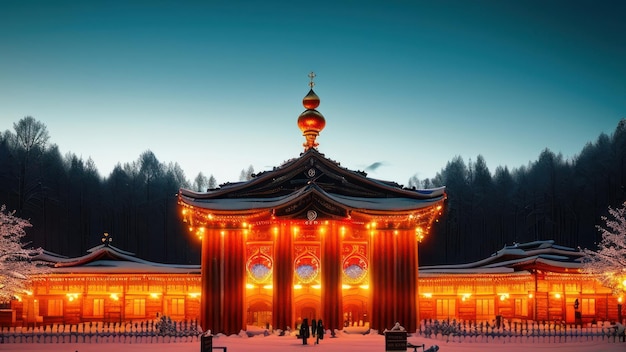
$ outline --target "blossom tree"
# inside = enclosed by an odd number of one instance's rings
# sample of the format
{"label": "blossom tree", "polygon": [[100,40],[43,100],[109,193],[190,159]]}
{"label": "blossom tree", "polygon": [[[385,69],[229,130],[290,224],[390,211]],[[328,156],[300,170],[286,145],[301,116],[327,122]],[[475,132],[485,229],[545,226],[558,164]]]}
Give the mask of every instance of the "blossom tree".
{"label": "blossom tree", "polygon": [[602,219],[605,223],[604,227],[600,225],[596,226],[602,234],[602,239],[598,246],[598,251],[586,249],[584,251],[586,255],[583,267],[584,271],[597,277],[600,282],[605,286],[612,289],[613,293],[618,294],[626,293],[626,201],[621,208],[615,208],[609,207],[608,211],[611,217],[603,216]]}
{"label": "blossom tree", "polygon": [[35,260],[35,256],[42,253],[42,248],[32,249],[26,248],[27,244],[22,243],[22,239],[26,235],[25,228],[31,226],[30,222],[21,218],[14,216],[14,212],[7,211],[5,204],[0,207],[0,302],[7,302],[28,290],[30,283],[30,277],[35,274],[42,274],[46,272],[48,267],[40,261]]}

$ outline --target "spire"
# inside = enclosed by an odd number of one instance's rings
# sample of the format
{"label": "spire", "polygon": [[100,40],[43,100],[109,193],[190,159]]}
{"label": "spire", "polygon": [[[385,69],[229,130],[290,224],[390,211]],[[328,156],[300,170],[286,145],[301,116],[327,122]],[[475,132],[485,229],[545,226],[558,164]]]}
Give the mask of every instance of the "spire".
{"label": "spire", "polygon": [[298,122],[298,126],[302,132],[306,140],[303,145],[306,151],[312,148],[316,148],[320,144],[315,141],[319,133],[325,128],[325,119],[322,114],[315,110],[320,104],[320,99],[313,90],[315,84],[314,79],[316,76],[314,72],[310,72],[308,76],[310,80],[309,85],[310,89],[307,95],[303,99],[303,105],[306,110],[299,115]]}

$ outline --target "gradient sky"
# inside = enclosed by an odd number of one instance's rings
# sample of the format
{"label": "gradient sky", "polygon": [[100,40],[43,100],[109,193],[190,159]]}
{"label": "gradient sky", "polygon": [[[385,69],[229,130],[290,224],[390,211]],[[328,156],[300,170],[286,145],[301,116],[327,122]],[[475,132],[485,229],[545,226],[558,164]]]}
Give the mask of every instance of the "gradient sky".
{"label": "gradient sky", "polygon": [[498,165],[514,169],[536,160],[545,147],[570,159],[603,132],[611,134],[626,113],[626,1],[512,1],[268,1],[15,1],[0,0],[0,131],[13,130],[13,123],[28,115],[46,124],[52,140],[65,155],[68,151],[95,162],[102,177],[108,176],[115,164],[135,161],[144,150],[152,150],[162,163],[178,162],[190,181],[200,172],[215,176],[218,182],[237,181],[241,171],[251,164],[258,173],[300,155],[304,139],[296,124],[308,86],[308,72],[316,72],[315,86],[327,124],[318,138],[320,152],[350,169],[362,170],[376,161],[383,164],[368,176],[406,184],[411,176],[433,177],[457,154],[467,161],[483,155],[492,173]]}

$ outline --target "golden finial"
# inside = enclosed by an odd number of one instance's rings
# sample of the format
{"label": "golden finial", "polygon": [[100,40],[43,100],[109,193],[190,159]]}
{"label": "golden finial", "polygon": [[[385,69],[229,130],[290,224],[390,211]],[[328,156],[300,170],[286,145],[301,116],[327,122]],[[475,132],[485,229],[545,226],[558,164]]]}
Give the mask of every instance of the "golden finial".
{"label": "golden finial", "polygon": [[315,74],[314,72],[310,72],[307,76],[311,79],[309,83],[310,89],[307,95],[303,99],[303,105],[306,110],[302,113],[300,115],[298,119],[298,126],[303,133],[306,140],[303,145],[306,151],[312,148],[317,148],[318,144],[316,139],[320,132],[325,126],[325,117],[315,109],[319,106],[320,100],[313,90]]}

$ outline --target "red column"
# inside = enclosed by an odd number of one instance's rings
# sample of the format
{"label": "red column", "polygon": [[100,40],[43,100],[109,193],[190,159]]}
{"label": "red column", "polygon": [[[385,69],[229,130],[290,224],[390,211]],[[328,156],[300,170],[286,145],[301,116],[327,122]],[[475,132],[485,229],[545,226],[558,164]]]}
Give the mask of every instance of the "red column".
{"label": "red column", "polygon": [[394,317],[395,283],[394,270],[395,264],[394,241],[393,234],[389,231],[384,231],[376,230],[372,237],[371,244],[372,249],[371,268],[371,280],[372,300],[371,327],[380,331],[392,327],[395,323]]}
{"label": "red column", "polygon": [[274,328],[284,330],[289,326],[295,330],[295,324],[292,320],[293,290],[293,259],[292,250],[293,236],[285,225],[281,225],[275,233],[274,229],[270,229],[274,238],[274,262],[273,285],[273,305],[272,324]]}
{"label": "red column", "polygon": [[396,236],[396,248],[397,254],[396,258],[397,262],[396,269],[397,284],[396,299],[396,307],[395,307],[397,319],[409,332],[414,332],[417,327],[417,274],[416,270],[417,266],[417,243],[414,235],[410,231],[400,230]]}
{"label": "red column", "polygon": [[201,289],[200,304],[199,321],[200,327],[205,331],[208,327],[209,320],[208,311],[208,304],[209,293],[206,288],[207,286],[206,284],[210,278],[209,274],[210,272],[209,264],[208,257],[209,259],[208,248],[208,239],[206,235],[202,238],[201,247],[201,281],[200,285]]}
{"label": "red column", "polygon": [[230,231],[226,231],[223,237],[224,244],[223,259],[224,264],[223,277],[224,286],[223,297],[223,310],[222,314],[223,328],[223,333],[228,335],[238,333],[245,328],[244,319],[244,281],[245,276],[244,259],[244,242],[241,230],[234,230]]}
{"label": "red column", "polygon": [[202,243],[201,266],[201,284],[202,288],[201,301],[200,326],[205,330],[211,329],[214,332],[222,332],[221,318],[221,285],[220,281],[221,263],[221,244],[219,231],[212,229],[203,237]]}
{"label": "red column", "polygon": [[318,317],[323,320],[324,326],[332,331],[341,327],[342,313],[343,304],[342,299],[341,262],[341,238],[334,223],[330,230],[324,234],[322,241],[322,278],[321,282],[322,288],[322,316]]}
{"label": "red column", "polygon": [[380,331],[393,327],[397,321],[409,331],[415,331],[417,327],[417,251],[415,239],[410,231],[378,230],[372,238],[371,278],[372,300],[372,312],[371,327]]}

